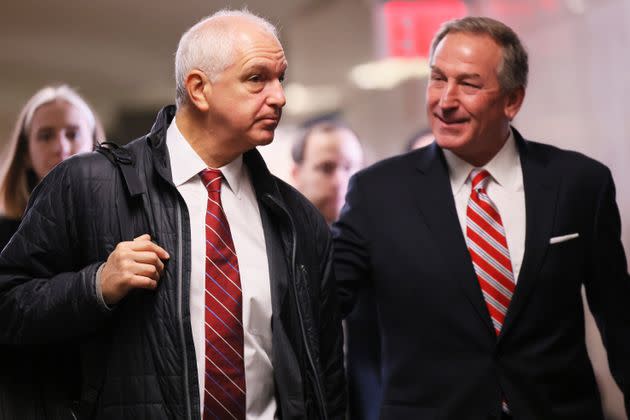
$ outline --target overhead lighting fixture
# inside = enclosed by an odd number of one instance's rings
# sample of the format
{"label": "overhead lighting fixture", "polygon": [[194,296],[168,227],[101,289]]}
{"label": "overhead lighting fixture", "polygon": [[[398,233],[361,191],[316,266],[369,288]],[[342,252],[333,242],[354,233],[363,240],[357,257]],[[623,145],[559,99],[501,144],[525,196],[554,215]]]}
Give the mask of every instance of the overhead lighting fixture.
{"label": "overhead lighting fixture", "polygon": [[430,72],[428,61],[423,58],[392,58],[361,64],[356,66],[350,71],[349,76],[350,80],[357,86],[362,89],[374,89],[379,90],[391,89],[406,80],[416,78],[426,78]]}
{"label": "overhead lighting fixture", "polygon": [[287,103],[285,107],[285,111],[293,115],[305,115],[314,113],[327,112],[338,108],[341,102],[341,95],[340,88],[332,85],[321,85],[307,86],[297,83],[290,83],[285,89],[285,94],[287,99]]}

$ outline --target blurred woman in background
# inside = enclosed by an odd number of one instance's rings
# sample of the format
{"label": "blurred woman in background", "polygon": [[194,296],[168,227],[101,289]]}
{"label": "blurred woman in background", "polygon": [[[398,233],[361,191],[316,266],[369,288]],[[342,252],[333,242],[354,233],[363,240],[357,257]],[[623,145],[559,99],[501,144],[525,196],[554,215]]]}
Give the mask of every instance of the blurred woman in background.
{"label": "blurred woman in background", "polygon": [[[0,252],[17,229],[32,191],[42,178],[57,164],[74,154],[91,151],[96,143],[104,139],[103,130],[91,108],[74,90],[65,85],[44,87],[30,98],[20,113],[8,145],[8,151],[0,177]],[[42,353],[52,359],[65,357],[52,347],[46,349],[36,345],[13,346],[0,343],[0,419],[72,419],[70,408],[58,403],[67,399],[65,395],[58,396],[68,391],[60,384],[66,379],[56,374],[42,359]],[[69,371],[64,373],[69,377],[74,377]]]}
{"label": "blurred woman in background", "polygon": [[45,87],[34,94],[21,111],[8,144],[8,156],[0,176],[0,251],[4,247],[18,227],[31,193],[37,184],[52,168],[63,160],[75,154],[93,150],[95,144],[104,138],[103,130],[97,118],[87,103],[76,91],[65,85]]}

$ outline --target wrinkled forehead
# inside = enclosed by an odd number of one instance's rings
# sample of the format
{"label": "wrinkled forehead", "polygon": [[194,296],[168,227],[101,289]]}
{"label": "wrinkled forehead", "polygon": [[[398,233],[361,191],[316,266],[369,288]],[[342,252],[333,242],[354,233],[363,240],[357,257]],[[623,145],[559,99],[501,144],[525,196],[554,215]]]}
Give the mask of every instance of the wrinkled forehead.
{"label": "wrinkled forehead", "polygon": [[463,50],[475,48],[475,53],[481,57],[497,56],[500,60],[503,54],[503,49],[499,43],[489,34],[482,32],[456,31],[450,31],[435,45],[435,47],[431,52],[429,64],[433,65],[437,55],[443,52],[446,47],[451,51],[458,49]]}
{"label": "wrinkled forehead", "polygon": [[276,36],[262,28],[258,27],[254,27],[249,30],[234,31],[233,35],[234,49],[237,54],[256,53],[263,54],[276,59],[286,61],[283,48]]}
{"label": "wrinkled forehead", "polygon": [[432,59],[430,63],[431,70],[439,72],[450,70],[455,70],[473,74],[488,74],[493,73],[497,75],[500,73],[504,59],[502,47],[489,35],[463,32],[458,32],[451,34],[447,34],[437,45]]}

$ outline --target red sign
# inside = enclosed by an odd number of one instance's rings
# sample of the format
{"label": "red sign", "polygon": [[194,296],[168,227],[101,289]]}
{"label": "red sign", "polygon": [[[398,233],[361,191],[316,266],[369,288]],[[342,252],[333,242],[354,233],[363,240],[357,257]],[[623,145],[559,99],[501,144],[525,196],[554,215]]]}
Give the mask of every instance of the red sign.
{"label": "red sign", "polygon": [[416,1],[391,1],[382,5],[386,31],[386,55],[390,57],[428,57],[432,38],[443,22],[468,15],[466,5],[460,0],[418,0]]}

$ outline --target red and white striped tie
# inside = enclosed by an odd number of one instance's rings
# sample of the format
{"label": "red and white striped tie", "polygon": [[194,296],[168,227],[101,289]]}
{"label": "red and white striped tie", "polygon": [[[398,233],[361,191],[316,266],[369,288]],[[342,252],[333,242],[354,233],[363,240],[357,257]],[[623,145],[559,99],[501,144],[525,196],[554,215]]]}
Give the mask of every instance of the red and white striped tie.
{"label": "red and white striped tie", "polygon": [[206,353],[204,408],[203,420],[214,419],[224,419],[245,420],[246,414],[244,359],[244,341],[242,321],[242,295],[238,262],[228,222],[222,208],[220,192],[223,177],[221,171],[214,169],[206,169],[199,174],[208,191],[206,222],[205,323]]}
{"label": "red and white striped tie", "polygon": [[475,169],[470,174],[472,189],[466,213],[466,239],[467,245],[486,305],[490,314],[496,335],[498,336],[504,323],[506,313],[514,292],[515,286],[514,276],[502,220],[497,208],[487,195],[486,190],[487,185],[491,178],[487,170]]}

